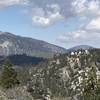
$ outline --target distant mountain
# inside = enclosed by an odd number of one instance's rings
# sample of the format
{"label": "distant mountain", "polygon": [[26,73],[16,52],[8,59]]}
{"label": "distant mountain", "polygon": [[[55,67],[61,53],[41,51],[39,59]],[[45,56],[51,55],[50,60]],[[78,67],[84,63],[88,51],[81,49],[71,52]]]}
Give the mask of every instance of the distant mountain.
{"label": "distant mountain", "polygon": [[93,49],[94,47],[87,45],[80,45],[73,47],[67,50],[70,51],[76,51],[80,49],[85,50]]}
{"label": "distant mountain", "polygon": [[1,32],[0,30],[0,56],[4,56],[15,55],[19,55],[26,54],[27,56],[42,57],[46,57],[46,58],[50,57],[54,54],[59,53],[66,53],[67,51],[67,50],[61,47],[48,43],[47,42],[35,39],[29,38],[18,36],[8,32]]}

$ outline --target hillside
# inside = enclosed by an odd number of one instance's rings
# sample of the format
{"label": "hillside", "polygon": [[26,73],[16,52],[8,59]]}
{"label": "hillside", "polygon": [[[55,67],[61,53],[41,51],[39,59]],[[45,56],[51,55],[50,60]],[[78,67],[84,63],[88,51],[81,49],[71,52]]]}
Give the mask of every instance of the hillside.
{"label": "hillside", "polygon": [[50,44],[44,41],[34,39],[30,38],[23,37],[15,35],[11,33],[5,32],[0,32],[0,55],[2,56],[17,55],[15,54],[19,55],[26,54],[28,56],[43,57],[48,58],[53,56],[53,54],[60,53],[64,53],[68,51],[65,49],[52,44]]}
{"label": "hillside", "polygon": [[[89,99],[84,99],[83,94],[84,93],[90,93],[92,94],[88,97],[94,98],[92,93],[90,92],[92,91],[97,94],[93,94],[95,95],[100,95],[100,93],[99,89],[100,85],[99,84],[97,89],[95,87],[97,83],[94,82],[97,79],[97,81],[95,82],[99,82],[100,78],[100,49],[94,49],[90,50],[83,50],[62,55],[54,56],[54,58],[49,60],[48,62],[38,65],[39,66],[44,66],[41,68],[39,67],[35,69],[36,68],[32,68],[30,71],[32,82],[33,83],[30,83],[29,89],[33,88],[34,86],[34,89],[32,89],[36,92],[29,91],[34,98],[42,98],[42,96],[43,95],[39,94],[42,89],[42,93],[46,94],[47,93],[52,99],[49,100],[89,100]],[[95,89],[96,90],[92,90],[92,88],[95,88]],[[98,99],[93,99],[94,100],[99,100],[100,98]],[[87,90],[85,92],[85,89],[89,89]],[[36,90],[37,92],[38,90],[38,96],[37,94]],[[85,98],[87,97],[85,94]],[[87,82],[87,83],[85,83],[83,82]],[[88,83],[88,82],[92,82],[90,83]],[[39,88],[39,90],[36,89]],[[98,93],[96,92],[99,91]],[[48,100],[50,99],[45,99]],[[98,80],[97,78],[98,77]],[[93,100],[91,99],[90,100]]]}
{"label": "hillside", "polygon": [[17,69],[18,75],[18,80],[20,81],[20,85],[17,86],[13,88],[5,89],[7,90],[3,89],[2,88],[0,85],[0,100],[2,97],[2,100],[26,100],[100,100],[100,49],[93,49],[89,50],[80,50],[73,52],[65,54],[63,54],[55,55],[54,57],[42,62],[37,65],[32,66],[34,67],[29,68],[25,68]]}

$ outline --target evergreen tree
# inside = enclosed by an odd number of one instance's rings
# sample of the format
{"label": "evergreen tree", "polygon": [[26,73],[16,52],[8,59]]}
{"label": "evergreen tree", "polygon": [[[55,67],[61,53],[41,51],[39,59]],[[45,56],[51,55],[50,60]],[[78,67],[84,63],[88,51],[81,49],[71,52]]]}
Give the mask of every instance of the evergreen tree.
{"label": "evergreen tree", "polygon": [[5,88],[11,88],[17,84],[19,84],[19,82],[17,78],[17,73],[13,67],[11,62],[7,59],[4,64],[4,66],[3,70],[1,74],[1,78],[0,82],[2,87]]}

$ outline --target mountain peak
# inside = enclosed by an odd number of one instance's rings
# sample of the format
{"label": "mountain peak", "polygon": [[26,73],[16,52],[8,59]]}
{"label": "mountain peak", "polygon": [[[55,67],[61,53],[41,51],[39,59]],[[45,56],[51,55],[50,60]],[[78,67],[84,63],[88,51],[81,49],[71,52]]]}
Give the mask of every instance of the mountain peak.
{"label": "mountain peak", "polygon": [[7,33],[0,31],[0,35],[5,34]]}
{"label": "mountain peak", "polygon": [[0,31],[0,35],[6,34],[6,35],[10,34],[8,35],[14,35],[12,33],[8,32],[6,32]]}
{"label": "mountain peak", "polygon": [[79,45],[74,47],[73,47],[68,50],[71,51],[76,51],[80,49],[87,50],[85,49],[89,50],[87,49],[93,49],[94,47],[87,45]]}

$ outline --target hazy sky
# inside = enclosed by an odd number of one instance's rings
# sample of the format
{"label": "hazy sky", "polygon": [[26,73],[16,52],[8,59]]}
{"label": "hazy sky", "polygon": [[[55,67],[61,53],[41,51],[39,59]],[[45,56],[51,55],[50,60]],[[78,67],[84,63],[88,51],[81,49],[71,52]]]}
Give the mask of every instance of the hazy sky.
{"label": "hazy sky", "polygon": [[42,40],[44,40],[50,43],[56,44],[63,47],[68,48],[77,45],[90,45],[96,47],[100,47],[100,0],[0,0],[0,30],[2,31],[6,31],[11,32],[18,35],[30,37]]}

